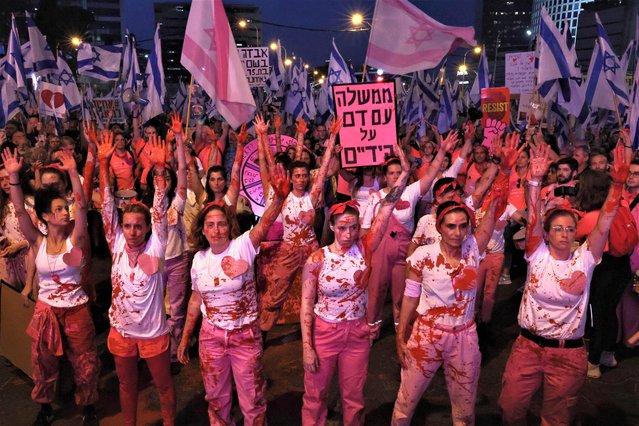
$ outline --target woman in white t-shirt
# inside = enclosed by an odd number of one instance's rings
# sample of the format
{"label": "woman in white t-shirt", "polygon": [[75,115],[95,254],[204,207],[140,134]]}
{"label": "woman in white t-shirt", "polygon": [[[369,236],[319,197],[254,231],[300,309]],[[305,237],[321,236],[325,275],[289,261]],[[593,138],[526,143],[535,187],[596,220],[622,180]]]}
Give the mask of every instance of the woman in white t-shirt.
{"label": "woman in white t-shirt", "polygon": [[271,183],[275,196],[273,201],[255,227],[241,235],[233,217],[233,211],[223,203],[217,202],[209,203],[198,215],[191,233],[197,252],[194,258],[191,271],[192,293],[188,306],[187,317],[181,342],[178,348],[178,359],[184,364],[189,361],[188,344],[200,314],[203,318],[199,339],[199,351],[201,370],[209,406],[208,411],[210,424],[233,424],[231,413],[232,392],[231,373],[234,379],[245,424],[258,425],[264,424],[266,411],[265,382],[262,373],[262,339],[258,322],[258,307],[253,265],[260,244],[278,215],[289,192],[289,183],[282,165],[272,168]]}
{"label": "woman in white t-shirt", "polygon": [[503,424],[524,424],[532,397],[543,384],[544,391],[541,417],[542,424],[569,425],[573,419],[579,392],[586,378],[587,368],[587,355],[583,339],[590,283],[595,266],[600,262],[612,222],[616,214],[629,167],[629,158],[625,157],[623,145],[618,145],[614,152],[614,162],[610,175],[613,181],[595,227],[585,242],[573,252],[571,248],[576,236],[577,217],[573,211],[559,208],[550,211],[541,219],[540,184],[551,162],[549,158],[550,146],[544,145],[535,150],[530,161],[530,179],[528,187],[528,219],[526,249],[528,272],[518,318],[521,334],[514,343],[503,377],[499,404],[503,411]]}
{"label": "woman in white t-shirt", "polygon": [[[33,339],[31,347],[34,385],[31,398],[42,406],[36,424],[49,424],[54,416],[51,405],[55,398],[55,387],[59,373],[59,356],[66,355],[74,371],[74,378],[76,383],[75,400],[79,406],[84,406],[84,417],[87,422],[98,422],[93,405],[98,400],[98,382],[100,366],[95,343],[95,331],[88,305],[89,299],[81,285],[81,270],[86,261],[82,249],[88,240],[87,223],[87,206],[75,160],[72,154],[61,151],[59,158],[61,171],[69,174],[75,200],[75,221],[69,233],[70,216],[67,198],[53,186],[38,190],[35,197],[35,211],[39,219],[46,227],[46,236],[35,227],[26,210],[20,182],[20,173],[23,159],[6,147],[1,158],[9,175],[10,195],[21,230],[35,255],[35,265],[39,281],[39,290],[33,318],[26,332]],[[31,290],[29,286],[24,294],[28,295]]]}
{"label": "woman in white t-shirt", "polygon": [[370,346],[379,329],[379,324],[367,324],[366,318],[368,287],[372,254],[377,248],[388,225],[393,209],[405,187],[410,168],[402,150],[396,147],[395,151],[402,161],[402,173],[386,196],[372,224],[370,232],[360,240],[358,204],[354,200],[332,206],[329,212],[329,224],[335,235],[335,242],[311,254],[304,267],[301,312],[305,390],[302,411],[302,423],[306,425],[325,424],[327,411],[326,401],[335,366],[339,369],[344,425],[364,425],[364,387],[366,379]]}
{"label": "woman in white t-shirt", "polygon": [[120,400],[125,425],[136,424],[138,388],[138,359],[144,357],[160,396],[161,409],[164,425],[172,425],[175,417],[175,393],[170,372],[169,329],[167,323],[164,302],[165,281],[164,262],[167,240],[167,215],[166,180],[163,176],[165,169],[165,144],[155,135],[150,138],[150,160],[153,166],[155,192],[152,209],[139,202],[133,202],[123,207],[121,223],[116,208],[112,189],[109,185],[109,161],[115,149],[112,132],[102,132],[98,152],[98,159],[100,163],[100,188],[102,196],[102,216],[105,235],[112,257],[111,279],[112,283],[112,298],[109,314],[111,328],[107,342],[108,349],[114,356],[116,371],[119,380]]}
{"label": "woman in white t-shirt", "polygon": [[[382,310],[387,291],[390,283],[393,305],[393,320],[396,325],[399,320],[399,314],[405,283],[405,262],[407,251],[415,225],[414,220],[415,208],[418,202],[428,191],[446,154],[456,145],[458,136],[456,132],[450,132],[446,139],[442,142],[439,150],[433,161],[421,179],[407,186],[402,193],[401,198],[396,205],[381,243],[373,256],[370,282],[368,319],[369,323],[376,323],[381,321]],[[382,169],[386,179],[386,187],[370,195],[367,205],[363,213],[362,228],[366,233],[370,228],[373,220],[379,209],[382,200],[387,194],[401,173],[401,167],[399,159],[392,157],[383,164]]]}

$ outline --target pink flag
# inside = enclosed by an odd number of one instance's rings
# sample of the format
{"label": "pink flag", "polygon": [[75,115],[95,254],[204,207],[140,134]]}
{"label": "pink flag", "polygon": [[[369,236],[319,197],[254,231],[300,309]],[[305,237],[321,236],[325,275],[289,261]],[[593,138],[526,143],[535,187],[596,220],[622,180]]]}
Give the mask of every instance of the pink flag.
{"label": "pink flag", "polygon": [[256,106],[247,81],[223,5],[221,0],[198,0],[192,2],[185,33],[181,59],[181,63],[193,76],[215,103],[216,108],[232,128],[237,128],[243,123],[252,119]]}
{"label": "pink flag", "polygon": [[394,74],[405,74],[416,71],[435,68],[445,56],[458,47],[465,45],[472,46],[476,45],[473,27],[454,27],[443,25],[427,15],[407,0],[377,0],[372,25],[366,59],[366,64]]}

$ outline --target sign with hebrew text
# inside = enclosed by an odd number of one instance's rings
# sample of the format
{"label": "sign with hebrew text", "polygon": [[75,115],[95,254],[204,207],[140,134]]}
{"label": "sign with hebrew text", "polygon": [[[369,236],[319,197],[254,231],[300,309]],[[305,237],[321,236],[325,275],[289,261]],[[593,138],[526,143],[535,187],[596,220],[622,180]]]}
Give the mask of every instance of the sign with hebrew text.
{"label": "sign with hebrew text", "polygon": [[397,134],[395,108],[395,82],[383,82],[336,85],[332,86],[336,115],[343,119],[343,125],[339,133],[343,167],[352,167],[376,165],[383,163],[386,157],[393,155],[393,147],[397,142]]}

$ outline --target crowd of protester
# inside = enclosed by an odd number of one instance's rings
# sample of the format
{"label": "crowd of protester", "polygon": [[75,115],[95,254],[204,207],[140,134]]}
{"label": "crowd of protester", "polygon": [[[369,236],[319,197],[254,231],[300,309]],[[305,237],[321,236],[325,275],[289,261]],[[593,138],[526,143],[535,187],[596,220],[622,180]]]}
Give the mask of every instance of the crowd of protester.
{"label": "crowd of protester", "polygon": [[[532,396],[543,387],[542,423],[567,426],[574,419],[577,397],[585,380],[601,378],[601,366],[615,367],[617,345],[634,345],[639,339],[634,274],[638,268],[639,166],[626,131],[588,131],[586,138],[561,144],[545,126],[529,125],[523,133],[513,132],[485,141],[478,121],[464,120],[458,130],[441,136],[434,127],[417,136],[417,125],[402,127],[392,155],[377,167],[341,168],[338,116],[325,125],[286,120],[276,111],[265,111],[252,122],[254,137],[243,127],[236,132],[219,120],[201,118],[189,129],[176,112],[142,124],[135,114],[129,123],[100,125],[70,117],[58,123],[35,114],[10,121],[0,132],[0,279],[36,302],[34,316],[26,332],[32,337],[33,400],[41,406],[35,424],[51,424],[61,354],[71,361],[77,406],[82,407],[84,424],[97,424],[100,367],[90,306],[95,300],[95,279],[90,270],[93,256],[111,255],[108,349],[114,358],[124,425],[136,425],[139,359],[145,360],[159,394],[164,425],[173,425],[177,408],[173,376],[197,351],[211,424],[232,424],[233,380],[245,424],[265,424],[267,407],[262,359],[269,332],[281,318],[287,300],[300,311],[304,372],[303,425],[325,424],[329,389],[337,367],[344,425],[364,424],[364,394],[369,354],[384,322],[394,323],[401,380],[391,424],[410,424],[415,408],[439,368],[443,366],[455,425],[473,424],[482,351],[490,343],[497,285],[511,285],[516,268],[525,269],[518,320],[521,329],[505,368],[499,402],[505,424],[525,424]],[[253,214],[250,202],[240,194],[244,145],[255,138],[266,209],[260,219]],[[281,135],[295,137],[297,144],[283,148]],[[392,316],[382,313],[389,292],[392,303]],[[275,134],[277,143],[271,147],[269,134]]]}

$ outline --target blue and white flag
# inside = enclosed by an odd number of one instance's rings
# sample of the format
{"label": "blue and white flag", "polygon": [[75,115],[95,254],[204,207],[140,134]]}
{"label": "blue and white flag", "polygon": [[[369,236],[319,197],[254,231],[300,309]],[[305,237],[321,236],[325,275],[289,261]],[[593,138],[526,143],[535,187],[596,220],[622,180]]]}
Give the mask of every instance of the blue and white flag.
{"label": "blue and white flag", "polygon": [[309,106],[314,103],[311,96],[310,103],[307,99],[307,75],[300,58],[296,63],[292,65],[290,73],[290,84],[286,95],[286,99],[284,111],[290,113],[293,119],[296,119],[302,117],[307,121],[313,119],[315,114],[310,115]]}
{"label": "blue and white flag", "polygon": [[7,122],[16,114],[21,111],[18,99],[16,96],[16,90],[14,81],[4,79],[6,80],[0,80],[0,128],[5,127]]}
{"label": "blue and white flag", "polygon": [[29,60],[32,64],[34,73],[38,76],[45,77],[50,74],[55,74],[57,71],[57,61],[45,38],[40,31],[29,13],[25,12],[27,19],[28,30],[30,45],[30,55]]}
{"label": "blue and white flag", "polygon": [[351,76],[350,68],[337,49],[334,38],[332,39],[332,48],[329,61],[328,72],[325,82],[327,88],[329,99],[329,107],[332,114],[335,110],[332,87],[336,84],[352,83],[357,81]]}
{"label": "blue and white flag", "polygon": [[549,81],[560,79],[569,79],[573,77],[581,78],[581,73],[573,60],[573,56],[567,45],[565,36],[563,36],[548,14],[544,6],[542,7],[539,34],[538,40],[539,44],[539,54],[537,76],[537,85],[538,87]]}
{"label": "blue and white flag", "polygon": [[445,81],[442,93],[440,99],[440,103],[439,114],[437,122],[437,126],[440,133],[445,133],[452,129],[457,120],[457,109],[453,102],[450,84],[450,81]]}
{"label": "blue and white flag", "polygon": [[595,42],[587,77],[585,91],[585,101],[590,107],[592,111],[598,108],[614,111],[616,109],[612,89],[606,78],[603,66],[604,62],[599,43]]}
{"label": "blue and white flag", "polygon": [[275,96],[280,96],[283,94],[286,72],[282,59],[281,50],[281,45],[279,39],[277,42],[277,48],[275,54],[275,59],[273,62],[271,73],[266,81],[266,85],[270,92]]}
{"label": "blue and white flag", "polygon": [[82,43],[79,48],[77,56],[78,74],[104,81],[113,81],[118,79],[120,75],[120,64],[122,56],[122,44],[115,45],[93,46],[87,43]]}
{"label": "blue and white flag", "polygon": [[146,81],[146,87],[142,93],[142,97],[147,99],[150,102],[141,110],[142,120],[143,123],[164,112],[164,98],[166,94],[166,89],[164,81],[164,73],[162,61],[161,41],[159,35],[159,23],[154,34],[154,46],[149,56],[145,71]]}
{"label": "blue and white flag", "polygon": [[476,77],[471,88],[470,93],[470,99],[474,105],[479,105],[481,98],[481,89],[488,88],[490,87],[490,76],[486,54],[483,48],[481,55]]}
{"label": "blue and white flag", "polygon": [[57,62],[58,73],[51,77],[52,83],[62,87],[66,109],[72,111],[81,107],[82,101],[82,97],[76,83],[74,76],[65,60],[59,55]]}
{"label": "blue and white flag", "polygon": [[139,81],[144,79],[140,72],[140,70],[138,62],[136,46],[135,45],[135,38],[127,31],[126,42],[124,50],[122,75],[121,78],[124,83],[123,90],[130,89],[134,92],[138,93]]}
{"label": "blue and white flag", "polygon": [[576,49],[568,24],[566,22],[564,33],[566,42],[569,46],[569,54],[568,61],[573,64],[579,72],[579,77],[570,77],[568,80],[564,79],[558,79],[558,97],[557,101],[561,107],[565,108],[572,115],[579,118],[582,123],[587,118],[588,108],[585,104],[585,94],[586,84],[581,72],[581,68],[578,64]]}
{"label": "blue and white flag", "polygon": [[26,86],[26,78],[20,42],[14,16],[12,13],[11,26],[11,31],[9,37],[9,41],[7,55],[3,65],[2,73],[5,79],[13,81],[17,89],[19,89]]}
{"label": "blue and white flag", "polygon": [[[639,149],[639,54],[636,58],[637,64],[636,63],[630,94],[630,107],[628,115],[628,122],[630,130],[630,136],[633,148],[634,150]],[[636,18],[636,31],[639,31],[639,15]],[[639,43],[636,43],[637,50],[639,51]],[[636,32],[636,37],[639,37],[639,32]]]}
{"label": "blue and white flag", "polygon": [[625,79],[625,73],[611,45],[606,32],[599,18],[598,14],[595,15],[598,33],[598,44],[599,44],[602,63],[602,69],[606,79],[611,89],[612,96],[616,96],[619,104],[629,106],[628,91]]}
{"label": "blue and white flag", "polygon": [[549,110],[549,117],[552,123],[554,123],[555,129],[555,134],[557,138],[559,147],[561,149],[568,143],[568,139],[570,132],[570,128],[568,120],[568,112],[564,109],[556,102],[551,102]]}
{"label": "blue and white flag", "polygon": [[329,106],[329,97],[326,83],[323,83],[320,88],[317,95],[317,111],[319,115],[319,120],[321,124],[325,124],[331,116],[331,112]]}

